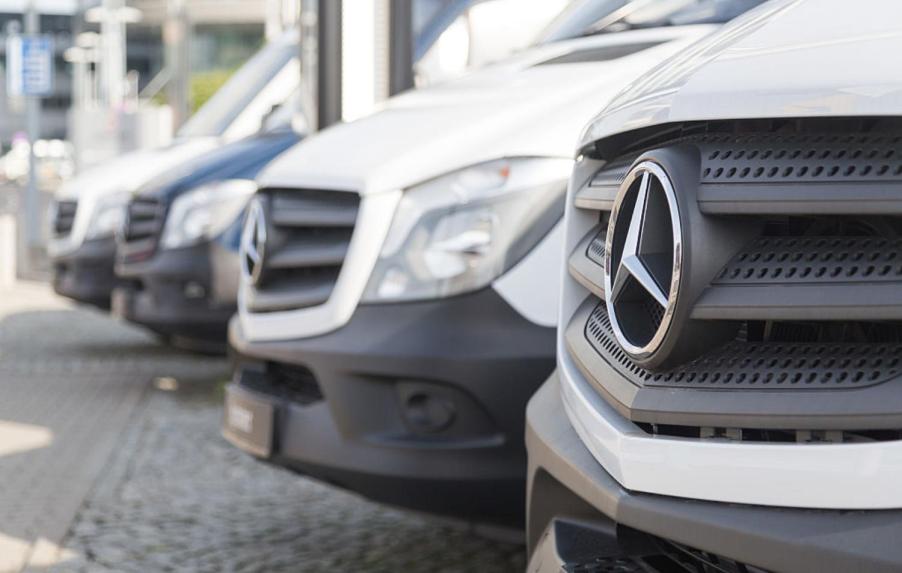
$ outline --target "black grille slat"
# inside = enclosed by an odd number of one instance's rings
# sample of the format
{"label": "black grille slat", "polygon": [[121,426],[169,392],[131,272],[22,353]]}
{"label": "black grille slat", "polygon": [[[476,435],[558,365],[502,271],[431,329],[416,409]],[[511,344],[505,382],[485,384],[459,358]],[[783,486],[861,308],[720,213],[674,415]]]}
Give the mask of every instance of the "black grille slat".
{"label": "black grille slat", "polygon": [[891,344],[756,343],[735,341],[728,343],[689,363],[666,372],[653,372],[637,366],[624,352],[615,338],[604,304],[600,304],[591,312],[585,331],[587,340],[599,354],[638,385],[677,388],[736,390],[828,390],[861,388],[888,381],[902,374],[902,346]]}
{"label": "black grille slat", "polygon": [[356,219],[356,211],[352,212],[339,209],[334,210],[327,210],[308,212],[303,211],[289,212],[276,212],[273,216],[273,223],[278,226],[295,227],[348,227],[353,225]]}
{"label": "black grille slat", "polygon": [[347,251],[348,243],[331,243],[319,241],[321,242],[314,242],[294,244],[280,250],[267,261],[267,267],[274,269],[286,269],[302,267],[333,266],[339,266],[343,261]]}
{"label": "black grille slat", "polygon": [[721,272],[713,283],[727,285],[856,283],[885,282],[902,282],[902,239],[889,239],[874,237],[806,237],[762,237],[738,254]]}
{"label": "black grille slat", "polygon": [[750,183],[798,182],[815,183],[830,181],[889,181],[902,182],[902,137],[891,135],[841,134],[825,134],[769,135],[750,135],[725,143],[700,143],[702,184],[719,182]]}
{"label": "black grille slat", "polygon": [[817,236],[777,236],[759,238],[735,255],[712,281],[710,285],[695,302],[692,313],[693,318],[709,320],[758,319],[763,320],[897,320],[902,318],[902,239],[877,237]]}
{"label": "black grille slat", "polygon": [[598,265],[602,267],[604,266],[604,259],[606,239],[606,230],[602,230],[592,239],[586,251],[586,256]]}
{"label": "black grille slat", "polygon": [[134,200],[129,205],[130,216],[137,220],[155,219],[158,214],[160,204],[156,201],[143,199],[141,200]]}
{"label": "black grille slat", "polygon": [[[356,221],[359,199],[356,194],[337,191],[323,191],[299,190],[295,191],[278,193],[272,196],[272,221],[275,226],[328,228],[335,227],[352,227]],[[297,193],[297,196],[291,196],[290,193]]]}
{"label": "black grille slat", "polygon": [[163,220],[162,207],[158,200],[141,198],[132,200],[127,207],[127,222],[124,231],[124,237],[127,242],[142,240],[157,234],[161,231]]}
{"label": "black grille slat", "polygon": [[606,229],[602,227],[596,227],[588,233],[568,259],[568,267],[570,275],[591,292],[599,298],[604,299],[604,262],[603,258],[604,248],[604,241],[602,240],[600,258],[592,254],[598,251],[598,239],[606,235]]}
{"label": "black grille slat", "polygon": [[152,220],[146,221],[130,221],[127,227],[125,236],[127,241],[131,241],[149,238],[156,233],[159,227],[156,221]]}
{"label": "black grille slat", "polygon": [[890,134],[837,133],[829,134],[811,133],[791,135],[767,134],[743,134],[731,138],[715,137],[702,137],[693,141],[700,153],[700,174],[698,196],[700,211],[710,214],[902,214],[902,196],[897,192],[902,179],[902,137]]}
{"label": "black grille slat", "polygon": [[279,286],[270,286],[264,289],[258,288],[251,289],[247,296],[247,305],[255,312],[271,312],[316,306],[327,302],[337,279],[338,271],[326,274],[283,279]]}
{"label": "black grille slat", "polygon": [[64,237],[71,233],[73,227],[77,209],[77,201],[71,200],[62,200],[56,202],[54,219],[53,224],[53,228],[54,234],[58,237]]}
{"label": "black grille slat", "polygon": [[132,262],[146,259],[154,253],[161,235],[165,221],[165,205],[155,198],[139,197],[132,199],[127,206],[127,215],[126,222],[121,235],[119,254],[120,258],[126,262]]}
{"label": "black grille slat", "polygon": [[577,192],[575,199],[575,206],[582,209],[605,211],[611,210],[621,183],[626,176],[634,159],[633,157],[623,160],[618,160],[607,165],[593,176],[589,183]]}
{"label": "black grille slat", "polygon": [[267,238],[262,272],[259,281],[247,294],[247,307],[253,312],[274,312],[318,306],[327,302],[333,291],[350,245],[360,201],[358,194],[349,192],[300,189],[286,190],[266,190],[260,193],[268,213]]}

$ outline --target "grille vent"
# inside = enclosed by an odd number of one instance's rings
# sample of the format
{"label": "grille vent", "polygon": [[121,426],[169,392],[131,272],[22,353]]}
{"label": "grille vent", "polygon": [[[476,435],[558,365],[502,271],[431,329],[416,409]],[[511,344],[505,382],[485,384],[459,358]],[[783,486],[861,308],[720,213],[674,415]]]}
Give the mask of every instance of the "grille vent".
{"label": "grille vent", "polygon": [[273,312],[303,308],[323,304],[329,299],[336,283],[352,237],[360,201],[359,194],[339,191],[307,190],[271,190],[264,192],[269,224],[260,283],[248,291],[247,306],[253,312]]}
{"label": "grille vent", "polygon": [[140,241],[156,236],[161,229],[163,220],[162,206],[158,200],[150,198],[136,198],[130,202],[127,208],[128,216],[124,232],[124,237],[127,242]]}
{"label": "grille vent", "polygon": [[241,385],[252,390],[271,396],[282,398],[304,405],[315,403],[323,400],[323,395],[317,380],[313,373],[305,367],[279,363],[271,362],[266,364],[264,372],[248,372],[243,374],[241,378]]}
{"label": "grille vent", "polygon": [[55,215],[53,223],[53,230],[56,237],[63,237],[69,235],[72,230],[77,209],[77,202],[68,200],[56,201],[56,206]]}
{"label": "grille vent", "polygon": [[889,282],[902,281],[902,239],[895,239],[868,237],[765,237],[757,240],[733,259],[722,271],[714,283],[730,285],[800,283]]}
{"label": "grille vent", "polygon": [[125,225],[122,231],[120,257],[127,262],[145,259],[155,252],[165,219],[165,206],[155,198],[138,197],[132,200],[127,207],[127,216]]}
{"label": "grille vent", "polygon": [[701,171],[702,183],[765,183],[788,182],[863,181],[902,181],[902,137],[871,135],[812,135],[791,136],[746,136],[740,141],[728,143],[703,142],[699,144],[702,160]]}
{"label": "grille vent", "polygon": [[634,156],[628,158],[620,159],[613,161],[604,167],[604,168],[594,175],[589,184],[590,187],[619,187],[626,176],[635,158]]}
{"label": "grille vent", "polygon": [[587,249],[586,256],[591,260],[600,266],[604,267],[604,258],[606,238],[606,230],[602,230],[592,239]]}
{"label": "grille vent", "polygon": [[639,385],[682,388],[738,390],[804,390],[858,388],[878,384],[899,376],[902,371],[902,346],[891,344],[864,344],[768,343],[731,342],[692,362],[667,372],[657,373],[640,368],[625,354],[616,340],[604,304],[599,304],[592,312],[586,327],[586,336],[591,345],[609,362]]}

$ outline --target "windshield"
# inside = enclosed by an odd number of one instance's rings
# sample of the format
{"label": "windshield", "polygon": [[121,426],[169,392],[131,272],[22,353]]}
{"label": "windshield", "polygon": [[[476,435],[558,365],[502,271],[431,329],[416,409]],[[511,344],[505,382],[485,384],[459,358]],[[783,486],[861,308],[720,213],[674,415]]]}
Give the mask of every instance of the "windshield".
{"label": "windshield", "polygon": [[223,135],[233,122],[254,98],[297,54],[297,32],[287,34],[265,46],[246,63],[215,93],[213,97],[194,114],[178,132],[180,137],[219,136]]}
{"label": "windshield", "polygon": [[632,29],[687,25],[724,23],[757,6],[766,0],[574,0],[543,32],[537,43],[549,43],[593,34],[617,32]]}
{"label": "windshield", "polygon": [[414,60],[419,60],[428,51],[441,35],[455,20],[461,14],[472,4],[475,0],[416,0],[413,5]]}

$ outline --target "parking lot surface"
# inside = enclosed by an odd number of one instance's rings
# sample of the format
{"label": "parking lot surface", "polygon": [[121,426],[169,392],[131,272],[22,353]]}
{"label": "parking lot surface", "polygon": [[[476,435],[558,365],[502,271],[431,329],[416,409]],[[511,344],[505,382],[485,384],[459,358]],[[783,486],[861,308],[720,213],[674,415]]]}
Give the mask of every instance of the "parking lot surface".
{"label": "parking lot surface", "polygon": [[221,358],[199,357],[161,346],[150,335],[111,320],[99,312],[74,307],[54,297],[43,284],[20,285],[0,290],[0,479],[0,571],[37,570],[64,571],[515,571],[524,569],[523,546],[476,537],[468,529],[377,505],[358,497],[257,462],[228,445],[219,435],[223,383],[228,375],[228,364]]}

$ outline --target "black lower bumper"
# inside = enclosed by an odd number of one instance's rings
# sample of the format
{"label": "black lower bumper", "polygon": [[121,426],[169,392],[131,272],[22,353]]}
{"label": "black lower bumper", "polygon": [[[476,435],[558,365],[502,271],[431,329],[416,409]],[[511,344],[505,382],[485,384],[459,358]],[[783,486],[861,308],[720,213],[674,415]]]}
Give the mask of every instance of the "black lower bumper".
{"label": "black lower bumper", "polygon": [[774,571],[902,571],[902,510],[852,511],[785,509],[690,500],[630,492],[621,487],[590,454],[566,419],[556,373],[530,400],[527,415],[527,446],[529,451],[528,534],[532,571],[560,571],[562,566],[572,569],[584,564],[607,563],[614,559],[641,560],[644,566],[680,555],[685,559],[717,559],[719,563],[739,563]]}
{"label": "black lower bumper", "polygon": [[[161,334],[191,341],[218,344],[225,348],[229,320],[236,310],[234,289],[228,289],[230,294],[223,296],[217,289],[211,268],[210,244],[205,243],[191,247],[159,251],[151,258],[141,263],[119,264],[117,271],[124,281],[113,296],[113,310],[120,317]],[[234,272],[237,277],[237,255],[235,255]]]}
{"label": "black lower bumper", "polygon": [[114,272],[115,242],[113,238],[86,241],[77,249],[64,255],[53,258],[53,288],[57,294],[80,302],[104,308],[109,308],[113,289],[119,284]]}
{"label": "black lower bumper", "polygon": [[[233,320],[229,339],[240,358],[234,386],[229,391],[272,404],[274,410],[271,449],[247,447],[253,438],[240,423],[231,424],[228,410],[224,432],[233,443],[268,460],[392,505],[474,521],[523,525],[526,459],[522,437],[526,401],[553,368],[554,331],[526,321],[493,291],[488,289],[473,294],[435,302],[360,306],[350,322],[338,331],[309,339],[281,342],[251,342],[245,338],[238,320]],[[236,419],[247,419],[243,408],[237,407]]]}

